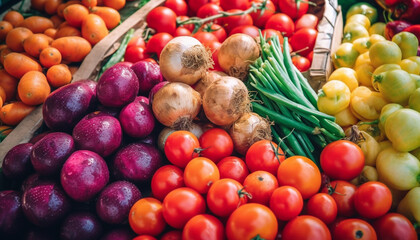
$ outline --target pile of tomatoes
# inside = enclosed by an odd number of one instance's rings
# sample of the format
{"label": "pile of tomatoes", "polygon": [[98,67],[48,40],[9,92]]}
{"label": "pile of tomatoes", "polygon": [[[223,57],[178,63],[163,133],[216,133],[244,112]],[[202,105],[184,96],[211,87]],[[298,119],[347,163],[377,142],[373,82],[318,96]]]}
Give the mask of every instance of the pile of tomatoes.
{"label": "pile of tomatoes", "polygon": [[283,151],[274,142],[263,140],[254,143],[242,158],[234,155],[232,141],[225,129],[213,128],[204,132],[199,138],[187,131],[175,131],[167,137],[164,147],[165,154],[170,163],[158,169],[151,180],[151,196],[139,200],[132,207],[129,214],[129,225],[139,235],[135,240],[146,239],[259,239],[356,239],[360,236],[364,239],[381,239],[385,236],[401,239],[416,239],[416,231],[408,219],[399,213],[390,213],[392,203],[392,194],[386,185],[372,180],[357,187],[348,181],[359,175],[364,165],[364,154],[355,143],[345,140],[340,140],[332,143],[323,150],[320,159],[320,164],[325,171],[322,175],[319,167],[311,160],[302,156],[285,157]]}
{"label": "pile of tomatoes", "polygon": [[[318,17],[308,13],[308,2],[302,1],[287,0],[283,1],[273,0],[200,0],[193,1],[177,0],[167,0],[164,5],[151,10],[146,18],[147,26],[156,32],[146,43],[141,39],[136,39],[127,48],[124,61],[135,62],[154,55],[158,57],[164,46],[173,38],[179,36],[192,36],[196,38],[213,52],[213,59],[215,63],[214,70],[221,70],[217,63],[217,53],[218,49],[227,37],[236,33],[245,33],[255,38],[259,38],[259,30],[262,30],[262,34],[269,37],[275,34],[279,36],[281,43],[287,36],[290,50],[294,52],[292,60],[300,71],[307,71],[311,65],[314,48],[317,36]],[[218,18],[200,25],[197,31],[193,23],[183,24],[191,18],[196,17],[203,19],[217,15],[223,12],[229,14],[245,11],[253,5],[265,3],[265,11],[258,10],[245,14]]]}

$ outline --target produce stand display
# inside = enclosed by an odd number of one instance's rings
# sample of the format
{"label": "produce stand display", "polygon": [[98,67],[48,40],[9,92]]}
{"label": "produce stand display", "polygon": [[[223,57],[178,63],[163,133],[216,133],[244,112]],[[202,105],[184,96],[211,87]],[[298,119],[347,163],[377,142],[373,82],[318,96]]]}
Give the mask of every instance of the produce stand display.
{"label": "produce stand display", "polygon": [[[291,58],[308,50],[289,51],[292,45],[283,43],[293,38],[285,32],[266,40],[260,30],[257,37],[245,31],[228,37],[215,47],[189,36],[172,37],[156,52],[142,52],[140,61],[119,63],[132,39],[141,39],[143,46],[156,35],[164,33],[148,27],[148,14],[165,4],[167,0],[127,1],[122,21],[103,38],[95,44],[81,62],[75,64],[71,82],[57,89],[21,121],[0,143],[0,221],[0,238],[9,230],[12,235],[19,233],[7,221],[29,229],[34,237],[73,239],[96,239],[106,231],[108,239],[152,240],[157,239],[249,239],[331,239],[356,238],[361,234],[367,239],[379,239],[390,236],[400,239],[418,239],[420,235],[420,128],[417,123],[420,119],[420,56],[418,19],[400,10],[402,4],[420,10],[420,1],[407,0],[346,3],[332,0],[312,0],[308,12],[319,19],[311,64],[307,71],[300,72]],[[51,194],[58,209],[46,208],[52,198],[40,203],[37,198],[38,192]],[[24,11],[31,10],[30,2],[13,6]],[[399,23],[383,23],[381,12]],[[240,4],[221,0],[202,0],[206,3]],[[66,106],[60,99],[70,99],[79,105]],[[255,0],[251,8],[257,9],[264,0]],[[26,176],[7,177],[15,171]],[[234,12],[225,11],[224,22]],[[86,223],[93,226],[91,230],[81,229]],[[57,228],[47,234],[44,230],[50,226]],[[206,230],[210,236],[196,238]],[[171,0],[175,5],[189,0]],[[68,112],[56,118],[61,108]],[[6,173],[1,168],[8,157]],[[209,66],[214,64],[216,71],[208,71]],[[67,115],[70,120],[66,124],[62,117]],[[17,159],[15,169],[10,159]],[[9,204],[20,210],[5,208]],[[117,215],[111,212],[119,207]],[[81,109],[69,110],[75,106]]]}

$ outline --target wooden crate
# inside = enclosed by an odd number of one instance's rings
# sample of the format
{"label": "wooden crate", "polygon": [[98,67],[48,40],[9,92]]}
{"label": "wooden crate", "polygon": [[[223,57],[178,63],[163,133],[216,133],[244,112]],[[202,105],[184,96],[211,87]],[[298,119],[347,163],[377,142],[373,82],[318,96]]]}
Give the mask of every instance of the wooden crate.
{"label": "wooden crate", "polygon": [[[308,79],[314,89],[318,89],[327,78],[331,72],[332,67],[331,54],[341,41],[342,29],[342,19],[341,12],[336,0],[315,0],[319,6],[311,9],[311,12],[318,16],[320,20],[319,24],[317,42],[314,51],[314,58],[311,68],[304,74]],[[118,26],[107,36],[92,48],[92,50],[86,57],[73,77],[73,82],[85,79],[95,79],[102,64],[104,59],[111,54],[118,48],[123,37],[128,30],[132,28],[137,29],[135,35],[140,35],[145,27],[145,18],[152,9],[163,4],[166,0],[152,0],[133,14]],[[43,121],[42,116],[42,104],[28,115],[0,144],[0,167],[5,156],[10,149],[18,144],[28,142],[34,135],[41,126]]]}

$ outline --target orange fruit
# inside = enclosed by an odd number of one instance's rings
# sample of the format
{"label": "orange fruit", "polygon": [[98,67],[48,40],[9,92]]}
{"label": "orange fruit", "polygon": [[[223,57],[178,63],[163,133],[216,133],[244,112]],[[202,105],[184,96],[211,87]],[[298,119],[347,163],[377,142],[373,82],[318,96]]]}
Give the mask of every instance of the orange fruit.
{"label": "orange fruit", "polygon": [[48,68],[54,65],[60,64],[62,59],[61,52],[60,54],[59,50],[53,47],[46,47],[40,54],[39,59],[41,63],[41,65],[47,68]]}
{"label": "orange fruit", "polygon": [[28,105],[38,105],[44,102],[48,95],[50,94],[51,90],[46,77],[42,72],[34,71],[30,71],[21,77],[18,86],[18,94],[22,102]]}
{"label": "orange fruit", "polygon": [[69,69],[67,65],[63,64],[60,64],[52,66],[47,70],[46,78],[47,76],[47,80],[51,87],[56,88],[58,88],[67,84],[71,82],[72,78],[72,74]]}

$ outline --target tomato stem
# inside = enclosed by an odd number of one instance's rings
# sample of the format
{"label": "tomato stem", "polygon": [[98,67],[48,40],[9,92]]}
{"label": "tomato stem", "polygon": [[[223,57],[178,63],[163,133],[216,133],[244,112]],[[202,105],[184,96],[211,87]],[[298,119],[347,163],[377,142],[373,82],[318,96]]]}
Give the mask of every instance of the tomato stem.
{"label": "tomato stem", "polygon": [[263,237],[262,239],[258,233],[254,238],[250,239],[253,240],[264,240]]}

